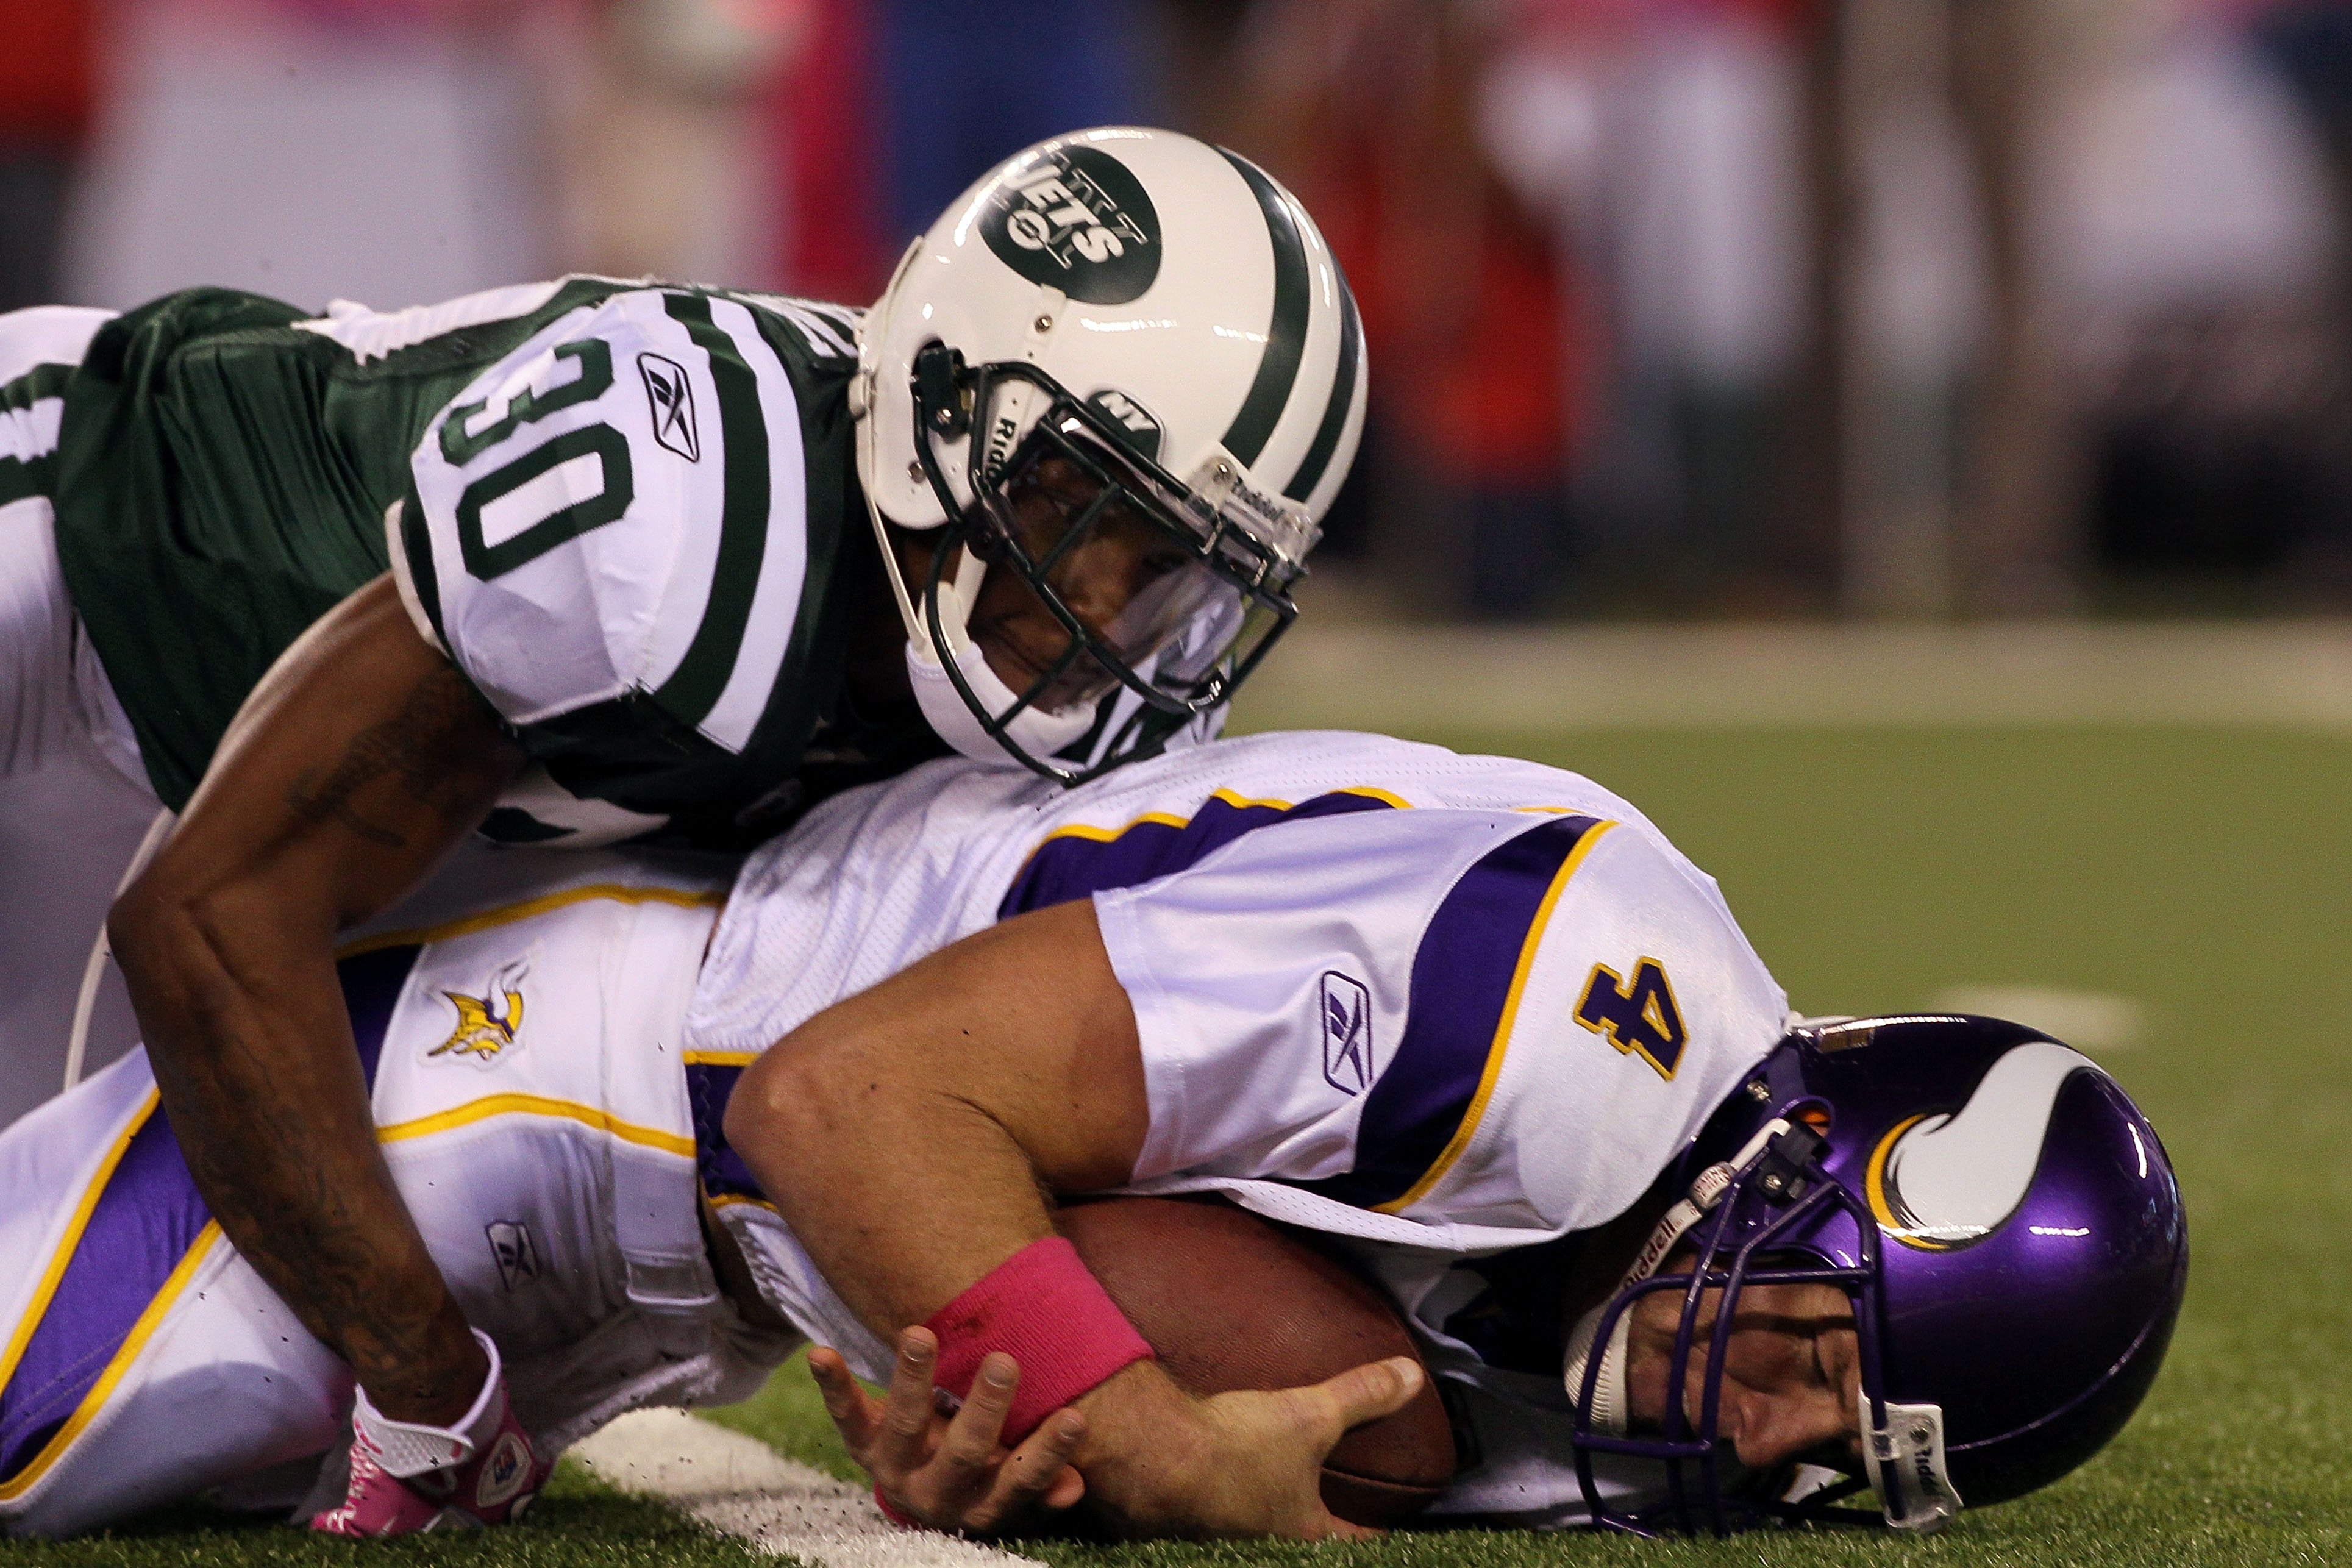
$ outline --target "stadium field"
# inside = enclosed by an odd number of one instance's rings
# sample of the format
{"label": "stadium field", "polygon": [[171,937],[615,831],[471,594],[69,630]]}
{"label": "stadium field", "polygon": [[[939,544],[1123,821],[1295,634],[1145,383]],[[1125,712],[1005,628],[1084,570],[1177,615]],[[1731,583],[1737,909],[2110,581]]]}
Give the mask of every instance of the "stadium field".
{"label": "stadium field", "polygon": [[[1801,1010],[1845,1013],[1991,1001],[2075,1039],[2137,1096],[2169,1145],[2190,1200],[2193,1261],[2189,1301],[2168,1365],[2139,1417],[2104,1456],[2043,1494],[1963,1518],[1943,1537],[1916,1542],[1842,1531],[1672,1544],[1496,1532],[1407,1533],[1372,1545],[1331,1547],[1012,1544],[1010,1551],[1066,1568],[1222,1568],[1295,1563],[1363,1568],[1587,1563],[2314,1564],[2352,1562],[2352,969],[2351,740],[2313,728],[1979,723],[1969,726],[1594,728],[1549,734],[1427,731],[1428,739],[1533,756],[1586,773],[1636,802],[1723,885],[1731,905]],[[101,1538],[0,1549],[9,1562],[149,1566],[309,1562],[525,1564],[733,1564],[772,1560],[569,1467],[529,1524],[496,1534],[352,1546],[179,1510]],[[718,1415],[822,1468],[842,1466],[803,1374],[788,1368],[760,1400]],[[831,1568],[911,1568],[923,1553],[874,1537],[827,1559]]]}

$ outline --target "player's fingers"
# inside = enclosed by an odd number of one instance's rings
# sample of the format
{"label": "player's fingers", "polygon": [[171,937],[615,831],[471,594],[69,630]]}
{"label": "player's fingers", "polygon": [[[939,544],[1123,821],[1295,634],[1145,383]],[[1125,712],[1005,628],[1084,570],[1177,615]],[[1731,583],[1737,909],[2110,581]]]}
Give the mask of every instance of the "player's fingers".
{"label": "player's fingers", "polygon": [[876,1446],[877,1458],[896,1475],[919,1468],[925,1458],[935,1413],[933,1389],[938,1342],[929,1330],[917,1325],[905,1330],[899,1337],[891,1379]]}
{"label": "player's fingers", "polygon": [[1413,1358],[1399,1356],[1349,1369],[1314,1387],[1314,1393],[1339,1422],[1331,1441],[1350,1428],[1391,1414],[1404,1407],[1421,1391],[1426,1373]]}
{"label": "player's fingers", "polygon": [[1063,1510],[1074,1505],[1085,1492],[1084,1478],[1067,1462],[1086,1431],[1085,1418],[1076,1412],[1065,1409],[1051,1415],[999,1466],[987,1499],[969,1515],[970,1527],[990,1532],[1033,1509]]}
{"label": "player's fingers", "polygon": [[966,1399],[950,1425],[938,1455],[957,1482],[983,1486],[1019,1382],[1019,1369],[1013,1356],[1003,1352],[993,1352],[984,1357]]}
{"label": "player's fingers", "polygon": [[807,1363],[829,1415],[854,1456],[869,1445],[880,1407],[852,1375],[843,1356],[830,1347],[818,1346],[810,1351]]}

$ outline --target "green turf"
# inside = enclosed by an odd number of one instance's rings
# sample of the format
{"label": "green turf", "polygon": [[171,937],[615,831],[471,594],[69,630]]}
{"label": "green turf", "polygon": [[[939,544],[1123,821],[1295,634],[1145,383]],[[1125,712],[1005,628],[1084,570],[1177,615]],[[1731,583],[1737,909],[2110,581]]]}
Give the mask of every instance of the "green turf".
{"label": "green turf", "polygon": [[796,1354],[769,1382],[760,1394],[743,1404],[706,1412],[711,1420],[761,1439],[793,1458],[842,1479],[862,1481],[865,1478],[847,1453],[824,1410],[821,1394],[807,1372],[804,1352]]}
{"label": "green turf", "polygon": [[166,1510],[101,1534],[53,1542],[16,1542],[0,1548],[9,1563],[74,1568],[275,1568],[280,1565],[478,1565],[494,1568],[771,1568],[775,1560],[703,1529],[664,1505],[615,1493],[567,1460],[523,1524],[509,1529],[362,1542],[333,1541],[286,1524],[233,1521],[193,1506]]}
{"label": "green turf", "polygon": [[[1061,1568],[1533,1568],[1548,1563],[1924,1563],[2098,1567],[2352,1563],[2352,1146],[2342,1125],[2352,1104],[2352,742],[2251,732],[2074,730],[1840,733],[1769,731],[1583,732],[1545,746],[1492,745],[1584,772],[1634,801],[1722,884],[1733,910],[1801,1009],[1844,1012],[1915,1007],[1951,984],[2033,984],[2121,994],[2147,1009],[2146,1039],[2105,1059],[2164,1134],[2190,1199],[2194,1261],[2189,1302],[2169,1364],[2140,1416],[2105,1455],[2042,1495],[1973,1514],[1930,1542],[1822,1533],[1680,1545],[1486,1531],[1411,1535],[1366,1548],[1024,1545]],[[525,1528],[470,1541],[340,1549],[270,1529],[192,1531],[182,1515],[105,1540],[15,1549],[26,1560],[131,1564],[331,1560],[739,1564],[742,1552],[573,1477]],[[760,1399],[718,1415],[825,1468],[842,1467],[804,1373],[788,1369]],[[1430,736],[1475,749],[1478,736]]]}

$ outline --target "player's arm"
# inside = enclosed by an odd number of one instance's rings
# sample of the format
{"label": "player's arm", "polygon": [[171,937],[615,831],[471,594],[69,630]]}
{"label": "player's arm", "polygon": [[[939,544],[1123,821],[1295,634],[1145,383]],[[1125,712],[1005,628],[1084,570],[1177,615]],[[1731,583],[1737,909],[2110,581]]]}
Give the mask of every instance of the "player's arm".
{"label": "player's arm", "polygon": [[312,1331],[347,1361],[379,1409],[392,1418],[442,1425],[462,1416],[487,1375],[487,1363],[401,1198],[376,1142],[369,1097],[333,965],[336,934],[397,899],[485,815],[522,762],[488,707],[446,658],[417,635],[387,575],[350,596],[288,650],[247,700],[164,851],[113,907],[109,928],[143,1033],[164,1107],[203,1195],[230,1239]]}
{"label": "player's arm", "polygon": [[[1021,916],[965,939],[798,1028],[748,1070],[730,1100],[726,1131],[845,1302],[886,1338],[929,1318],[1053,1228],[1048,1194],[1099,1191],[1130,1179],[1149,1128],[1150,1110],[1137,1022],[1097,929],[1094,905],[1082,900]],[[1399,1408],[1418,1388],[1418,1369],[1377,1363],[1313,1389],[1191,1399],[1151,1362],[1135,1362],[1074,1403],[1085,1424],[1067,1450],[1097,1506],[1128,1534],[1327,1534],[1356,1532],[1322,1509],[1316,1484],[1322,1456],[1348,1427]],[[900,1380],[925,1393],[930,1382],[927,1335],[902,1338]]]}

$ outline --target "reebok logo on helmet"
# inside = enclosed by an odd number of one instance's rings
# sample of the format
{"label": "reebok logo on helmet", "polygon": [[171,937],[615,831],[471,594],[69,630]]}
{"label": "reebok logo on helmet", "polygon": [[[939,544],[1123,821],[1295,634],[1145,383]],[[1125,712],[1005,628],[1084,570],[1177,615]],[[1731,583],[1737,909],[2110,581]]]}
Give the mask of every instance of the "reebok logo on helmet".
{"label": "reebok logo on helmet", "polygon": [[1161,249],[1159,221],[1150,199],[1133,174],[1117,159],[1091,146],[1069,146],[1048,152],[1028,168],[1007,175],[994,189],[980,226],[990,249],[1011,268],[1029,281],[1059,289],[1073,300],[1097,305],[1125,304],[1143,295],[1156,279]]}

